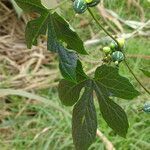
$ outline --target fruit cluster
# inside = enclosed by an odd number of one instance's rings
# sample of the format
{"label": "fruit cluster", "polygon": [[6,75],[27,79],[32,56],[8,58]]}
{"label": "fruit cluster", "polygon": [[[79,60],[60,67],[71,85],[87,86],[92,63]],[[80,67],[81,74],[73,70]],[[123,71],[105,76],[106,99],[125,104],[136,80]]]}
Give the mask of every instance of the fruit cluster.
{"label": "fruit cluster", "polygon": [[102,47],[104,48],[102,49],[104,53],[105,57],[104,55],[103,61],[107,63],[110,63],[112,61],[117,65],[122,61],[124,60],[124,54],[120,51],[119,50],[120,47],[122,50],[124,48],[125,40],[122,38],[117,38],[119,39],[115,39],[117,40],[119,44],[119,48],[118,47],[117,43],[114,41],[111,42],[109,46]]}
{"label": "fruit cluster", "polygon": [[74,0],[73,5],[73,7],[76,13],[80,14],[84,13],[87,9],[89,7],[93,7],[100,3],[100,0]]}

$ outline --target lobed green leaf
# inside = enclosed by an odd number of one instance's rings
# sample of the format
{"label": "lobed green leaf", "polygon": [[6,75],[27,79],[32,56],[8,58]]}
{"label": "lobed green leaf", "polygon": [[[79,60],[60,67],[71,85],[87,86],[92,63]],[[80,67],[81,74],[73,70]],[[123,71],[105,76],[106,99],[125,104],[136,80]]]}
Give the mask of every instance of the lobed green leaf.
{"label": "lobed green leaf", "polygon": [[[35,12],[39,14],[40,16],[37,18],[33,20],[28,22],[26,29],[26,39],[28,48],[30,48],[37,43],[37,39],[39,35],[44,34],[46,33],[47,27],[49,32],[48,41],[48,49],[51,50],[51,45],[55,44],[50,42],[49,38],[53,39],[54,37],[53,42],[59,43],[61,41],[65,42],[67,44],[67,48],[75,51],[82,54],[87,54],[84,47],[83,42],[78,35],[71,27],[69,23],[62,17],[57,13],[56,12],[52,13],[52,11],[46,8],[41,4],[41,0],[15,0],[15,1],[21,9],[22,8],[24,11],[29,12]],[[56,44],[55,47],[56,49]],[[49,22],[49,26],[48,24]]]}
{"label": "lobed green leaf", "polygon": [[119,75],[118,70],[119,69],[110,66],[104,65],[102,65],[96,69],[94,81],[93,80],[94,87],[99,104],[100,108],[100,110],[104,119],[111,128],[119,135],[123,137],[125,137],[127,133],[128,127],[129,127],[127,117],[123,109],[118,105],[110,99],[110,96],[117,97],[125,99],[132,99],[139,95],[139,93],[133,86],[129,81],[128,79]]}
{"label": "lobed green leaf", "polygon": [[[28,49],[29,48],[33,47],[31,46],[37,44],[37,40],[40,35],[45,35],[48,29],[48,39],[47,46],[48,50],[52,51],[53,52],[57,52],[59,55],[60,65],[59,63],[60,70],[64,78],[70,80],[75,81],[76,77],[77,56],[76,52],[83,54],[87,54],[84,48],[83,42],[79,37],[76,32],[72,29],[67,21],[55,12],[54,13],[50,10],[46,8],[41,4],[41,0],[15,0],[15,1],[24,11],[29,12],[35,12],[40,16],[33,20],[28,22],[26,28],[25,35]],[[62,42],[64,42],[67,44],[67,48],[64,47]]]}

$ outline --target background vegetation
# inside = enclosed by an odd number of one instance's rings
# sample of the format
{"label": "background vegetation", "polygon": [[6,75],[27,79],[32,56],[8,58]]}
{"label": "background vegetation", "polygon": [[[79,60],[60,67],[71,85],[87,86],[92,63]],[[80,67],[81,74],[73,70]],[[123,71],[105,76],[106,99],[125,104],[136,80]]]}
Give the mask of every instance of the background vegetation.
{"label": "background vegetation", "polygon": [[[48,102],[42,103],[31,98],[28,99],[20,96],[3,96],[0,92],[0,149],[7,150],[13,149],[16,150],[26,149],[37,150],[69,150],[74,149],[71,134],[71,115],[72,109],[63,106],[60,102],[57,93],[57,82],[61,77],[58,72],[57,61],[57,56],[51,54],[46,52],[45,43],[45,37],[43,37],[38,46],[27,52],[24,40],[24,30],[25,24],[29,17],[24,15],[19,19],[10,2],[2,1],[0,3],[0,14],[2,18],[0,22],[0,89],[9,88],[26,90],[46,98],[56,106],[52,107]],[[140,2],[133,0],[124,1],[116,0],[105,0],[103,5],[100,6],[94,10],[97,16],[105,27],[113,34],[118,34],[123,35],[127,38],[126,47],[126,51],[130,65],[135,73],[144,85],[148,88],[150,88],[149,79],[145,77],[139,69],[150,66],[150,37],[149,32],[150,26],[145,25],[150,18],[149,8],[150,2],[147,0],[140,0]],[[127,101],[119,99],[115,99],[126,110],[129,120],[130,126],[127,137],[126,139],[119,137],[108,127],[99,114],[97,114],[99,119],[99,129],[112,143],[117,150],[150,150],[150,115],[140,111],[145,102],[149,101],[149,97],[137,83],[124,65],[125,64],[121,64],[120,69],[122,74],[130,79],[138,90],[141,91],[141,96],[131,101]],[[80,36],[85,41],[86,49],[92,55],[84,57],[80,56],[84,63],[84,68],[88,74],[92,75],[95,67],[101,64],[101,58],[102,54],[100,50],[101,46],[106,42],[104,33],[98,29],[95,23],[87,12],[83,15],[76,16],[71,6],[71,2],[68,1],[58,9],[62,14],[71,24],[76,30]],[[96,142],[91,146],[90,150],[101,150],[105,149],[105,144],[98,136]],[[142,30],[138,31],[134,36],[126,33],[133,33],[136,29],[131,27],[131,23],[131,22],[127,24],[127,20],[134,21],[132,24],[136,27],[143,26]],[[40,63],[40,58],[31,61],[33,54],[41,54],[41,56],[48,56],[43,58]],[[96,40],[102,39],[99,44],[89,44],[89,39],[92,43]],[[20,77],[19,71],[24,71],[21,75],[25,76]],[[119,16],[112,17],[114,12]],[[32,13],[30,17],[36,17]],[[124,21],[118,21],[119,17]],[[24,58],[28,58],[24,61],[22,59]],[[107,10],[111,10],[109,14]]]}

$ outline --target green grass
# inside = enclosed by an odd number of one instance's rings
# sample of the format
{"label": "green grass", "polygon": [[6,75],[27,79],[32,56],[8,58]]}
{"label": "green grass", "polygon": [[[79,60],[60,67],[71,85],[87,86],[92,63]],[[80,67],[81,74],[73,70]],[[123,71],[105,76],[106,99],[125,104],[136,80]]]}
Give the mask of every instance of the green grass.
{"label": "green grass", "polygon": [[[7,97],[7,101],[2,99],[0,102],[0,109],[2,113],[3,121],[0,125],[0,148],[7,150],[11,149],[18,150],[30,149],[31,150],[50,150],[48,149],[57,150],[67,150],[74,149],[71,134],[71,114],[72,108],[64,107],[59,101],[56,89],[44,89],[46,90],[37,91],[37,93],[47,98],[63,108],[66,111],[70,113],[70,116],[67,116],[61,112],[47,105],[34,101],[27,103],[28,100],[24,98],[13,96]],[[122,75],[129,77],[136,87],[138,89],[142,92],[142,95],[135,99],[131,101],[123,100],[116,100],[118,104],[119,104],[124,108],[127,113],[129,120],[130,126],[126,140],[116,135],[107,125],[102,118],[99,110],[98,105],[96,105],[99,125],[99,128],[114,145],[117,150],[122,150],[126,149],[133,150],[141,150],[144,146],[144,150],[148,150],[150,146],[150,130],[149,123],[150,125],[149,114],[139,111],[143,106],[144,103],[149,100],[149,96],[140,88],[133,78],[129,73],[123,63],[120,71]],[[127,49],[127,53],[134,54],[142,54],[146,55],[150,53],[147,50],[150,45],[148,41],[143,38],[139,38],[128,41]],[[134,72],[135,72],[142,82],[148,80],[142,74],[139,70],[139,66],[148,65],[148,61],[144,59],[130,58],[128,60]],[[95,143],[91,146],[90,150],[104,150],[105,146],[98,137]],[[24,107],[24,111],[17,117],[16,117],[18,113],[23,109]],[[149,86],[148,83],[144,82],[147,87]],[[48,131],[42,132],[45,128]],[[88,65],[90,69],[93,66]]]}
{"label": "green grass", "polygon": [[[38,94],[47,98],[64,109],[64,111],[69,112],[70,115],[67,115],[51,107],[47,104],[40,103],[35,100],[28,100],[22,97],[10,96],[5,99],[0,99],[0,149],[7,150],[51,150],[73,150],[74,148],[72,139],[71,134],[71,118],[72,108],[65,107],[61,104],[57,94],[57,90],[53,88],[54,89],[45,89],[35,92]],[[120,99],[114,100],[124,108],[128,116],[130,127],[126,139],[120,137],[113,132],[107,125],[102,118],[99,109],[96,101],[96,105],[98,120],[99,128],[112,143],[117,150],[149,150],[150,146],[150,126],[149,114],[140,111],[146,101],[149,101],[149,97],[141,87],[137,83],[127,69],[124,64],[121,64],[120,71],[121,74],[129,78],[130,80],[141,93],[139,97],[131,101],[123,100]],[[126,53],[130,55],[133,54],[140,55],[150,55],[150,46],[149,39],[139,37],[132,39],[126,42]],[[150,65],[150,62],[144,58],[140,58],[128,58],[128,61],[133,70],[138,77],[145,86],[150,89],[150,85],[148,83],[148,78],[145,77],[139,69]],[[71,23],[77,30],[77,31],[84,40],[89,39],[90,37],[89,27],[83,28],[77,28],[77,26],[82,19],[90,19],[87,13],[82,17],[78,17],[75,19],[70,20],[70,18],[74,13],[70,8],[65,12],[64,16],[69,19]],[[120,0],[111,0],[112,3],[108,3],[108,0],[106,1],[108,8],[115,10],[123,16],[127,17],[128,14],[130,17],[136,19],[137,15],[135,12],[131,16],[131,12],[124,12],[126,5],[124,5],[124,1],[120,3]],[[86,57],[89,59],[100,60],[102,55],[99,49],[99,46],[95,46],[87,48],[87,49],[91,55]],[[105,147],[101,140],[97,137],[96,141],[90,148],[90,150],[105,150]],[[90,63],[84,62],[84,69],[87,70],[93,68],[94,64]],[[97,26],[92,20],[91,25],[94,29],[94,33],[98,32]],[[141,2],[146,11],[147,12],[148,7],[146,1]],[[150,16],[146,12],[146,17]]]}

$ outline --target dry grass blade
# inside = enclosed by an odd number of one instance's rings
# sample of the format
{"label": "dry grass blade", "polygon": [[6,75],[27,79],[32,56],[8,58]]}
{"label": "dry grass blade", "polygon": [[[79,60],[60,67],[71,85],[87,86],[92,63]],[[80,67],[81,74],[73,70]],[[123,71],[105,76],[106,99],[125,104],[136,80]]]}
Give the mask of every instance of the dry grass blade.
{"label": "dry grass blade", "polygon": [[116,18],[109,13],[105,8],[103,2],[101,4],[97,6],[98,9],[100,13],[104,20],[112,30],[116,33],[118,33],[118,32],[115,27],[112,27],[114,26],[107,21],[108,20],[114,23],[114,25],[118,28],[121,33],[123,33],[124,29],[123,31],[123,28],[121,24],[117,19],[118,18]]}
{"label": "dry grass blade", "polygon": [[105,145],[106,149],[107,150],[115,150],[114,146],[113,146],[112,142],[109,141],[105,135],[104,137],[104,135],[101,131],[97,129],[97,135],[102,141]]}
{"label": "dry grass blade", "polygon": [[28,90],[33,89],[40,89],[49,87],[53,86],[57,86],[55,80],[59,80],[59,75],[57,67],[57,63],[54,61],[56,57],[55,55],[47,51],[46,45],[46,41],[42,38],[38,46],[34,46],[31,50],[27,49],[26,46],[24,36],[24,32],[26,23],[29,19],[29,16],[22,16],[22,19],[18,19],[13,7],[10,2],[6,1],[1,1],[0,4],[1,7],[0,12],[0,18],[4,18],[0,20],[0,65],[0,87],[3,88],[3,87],[19,89],[24,89]]}
{"label": "dry grass blade", "polygon": [[139,12],[141,17],[141,21],[144,22],[145,20],[145,14],[143,9],[140,4],[139,0],[138,1],[136,0],[127,0],[127,4],[129,9],[131,9],[131,5],[132,6],[136,7]]}

